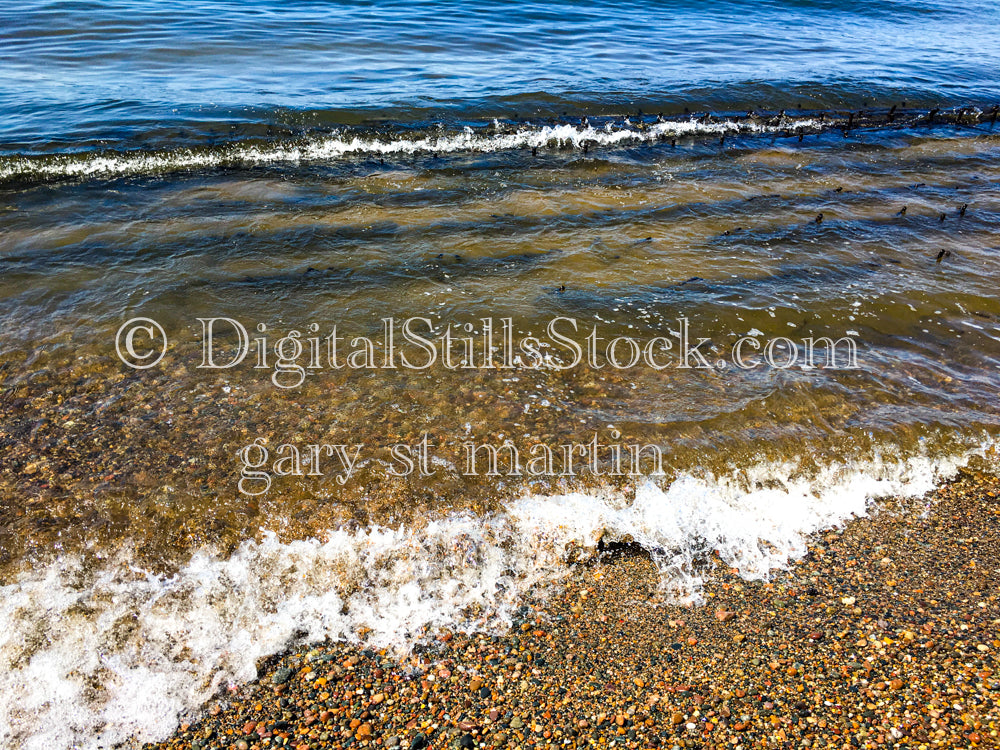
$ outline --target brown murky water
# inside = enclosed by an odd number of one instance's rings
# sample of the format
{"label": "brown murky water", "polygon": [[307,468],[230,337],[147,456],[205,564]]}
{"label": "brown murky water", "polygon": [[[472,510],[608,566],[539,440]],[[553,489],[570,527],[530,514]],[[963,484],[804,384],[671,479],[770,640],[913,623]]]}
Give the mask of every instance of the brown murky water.
{"label": "brown murky water", "polygon": [[[633,491],[634,477],[614,475],[610,451],[594,467],[510,477],[509,453],[501,451],[500,476],[468,475],[466,442],[516,445],[526,463],[532,446],[583,443],[657,445],[666,476],[728,474],[764,460],[795,463],[804,477],[836,462],[959,452],[996,431],[1000,312],[995,280],[1000,272],[1000,143],[987,124],[852,131],[809,129],[801,141],[790,132],[680,135],[678,140],[560,149],[398,154],[105,179],[7,184],[0,200],[0,446],[0,561],[8,573],[67,551],[98,555],[130,543],[146,565],[168,570],[206,544],[223,553],[269,529],[286,539],[319,536],[345,522],[397,525],[459,509],[486,512],[527,489],[542,494],[595,485]],[[677,364],[682,323],[710,367],[571,366],[572,349],[545,337],[554,319],[559,330],[583,345],[595,325],[604,341],[626,336],[643,347],[656,338]],[[812,337],[856,342],[857,369],[774,367],[745,344],[753,370],[733,365],[733,346],[747,335],[763,344],[780,337],[778,364]],[[231,369],[203,369],[202,318],[236,318],[254,339],[265,324],[269,366],[255,368],[255,352]],[[385,317],[430,338],[452,331],[455,366],[386,369]],[[126,367],[115,354],[115,332],[136,315],[158,320],[171,342],[161,363],[145,371]],[[564,368],[533,368],[526,353],[514,368],[484,367],[484,318],[492,321],[499,363],[506,319],[517,342],[530,334],[546,342]],[[277,476],[273,463],[296,447],[303,462],[310,445],[360,446],[350,479],[340,482],[345,465],[335,452],[293,476]],[[275,343],[295,329],[302,334],[304,383],[289,389],[274,385]],[[253,495],[240,492],[241,450],[259,438],[268,451],[269,491]],[[426,435],[429,475],[391,476],[393,444],[417,445]],[[371,339],[375,367],[346,365],[357,336]],[[223,363],[240,342],[222,322],[213,355]],[[399,341],[397,350],[419,364],[428,357],[418,343]],[[326,338],[337,326],[340,370],[331,366]],[[476,368],[458,366],[471,336]],[[632,345],[621,341],[618,363],[630,363]],[[298,377],[288,371],[275,375],[285,385]],[[307,339],[321,340],[313,360]]]}

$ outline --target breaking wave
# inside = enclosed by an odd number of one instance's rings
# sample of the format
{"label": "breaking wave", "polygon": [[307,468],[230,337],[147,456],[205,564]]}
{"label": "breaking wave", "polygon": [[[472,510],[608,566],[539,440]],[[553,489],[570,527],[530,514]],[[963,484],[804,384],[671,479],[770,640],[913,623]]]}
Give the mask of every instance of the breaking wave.
{"label": "breaking wave", "polygon": [[403,652],[426,631],[444,627],[493,631],[509,625],[522,594],[532,586],[558,581],[568,571],[567,562],[593,554],[602,540],[632,539],[647,549],[660,570],[663,592],[670,601],[698,602],[708,559],[714,554],[748,578],[765,578],[806,551],[807,535],[865,514],[876,498],[922,495],[988,446],[963,455],[830,466],[814,476],[802,477],[793,463],[762,464],[727,477],[681,476],[662,488],[652,482],[637,486],[633,500],[598,492],[523,496],[487,518],[464,513],[428,522],[420,528],[332,530],[325,540],[280,541],[272,533],[245,543],[227,559],[200,551],[172,576],[157,575],[132,565],[127,550],[89,570],[76,557],[66,556],[0,589],[0,745],[30,750],[103,747],[132,739],[160,740],[222,688],[254,679],[258,660],[300,642],[327,638],[361,641]]}

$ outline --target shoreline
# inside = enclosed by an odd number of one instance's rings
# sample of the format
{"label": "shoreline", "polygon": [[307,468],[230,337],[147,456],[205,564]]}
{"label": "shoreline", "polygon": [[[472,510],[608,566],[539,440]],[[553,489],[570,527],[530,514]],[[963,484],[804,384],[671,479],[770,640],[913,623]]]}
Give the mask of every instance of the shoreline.
{"label": "shoreline", "polygon": [[1000,571],[990,566],[1000,552],[1000,478],[968,469],[921,499],[883,502],[874,514],[812,537],[807,554],[767,582],[746,582],[718,560],[704,588],[704,606],[660,605],[656,570],[643,551],[625,547],[573,568],[560,585],[528,594],[510,631],[501,636],[442,632],[403,659],[344,643],[311,644],[262,661],[257,679],[205,705],[201,719],[181,726],[166,742],[142,745],[147,748],[375,748],[674,747],[989,747],[1000,741],[1000,683],[996,666]]}

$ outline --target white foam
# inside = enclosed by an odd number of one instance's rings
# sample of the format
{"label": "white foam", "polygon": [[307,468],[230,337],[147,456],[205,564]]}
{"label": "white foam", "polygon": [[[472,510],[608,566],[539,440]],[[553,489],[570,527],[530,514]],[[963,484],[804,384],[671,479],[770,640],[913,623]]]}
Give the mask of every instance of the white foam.
{"label": "white foam", "polygon": [[37,158],[12,157],[0,160],[0,180],[103,177],[110,178],[229,166],[249,167],[285,163],[324,162],[352,155],[386,156],[462,152],[492,152],[551,146],[580,148],[586,143],[597,146],[619,146],[655,142],[664,138],[703,134],[710,135],[788,131],[794,132],[819,126],[820,122],[809,119],[789,121],[780,125],[767,125],[746,121],[724,120],[707,123],[693,119],[684,121],[664,121],[641,129],[631,126],[598,128],[566,125],[521,128],[511,133],[487,133],[467,127],[461,132],[444,135],[386,140],[341,134],[306,138],[292,143],[261,145],[236,144],[203,150],[184,149],[160,152],[89,153]]}
{"label": "white foam", "polygon": [[963,464],[972,454],[946,459],[913,458],[897,462],[878,461],[862,466],[830,466],[817,476],[797,478],[793,464],[764,464],[725,478],[682,476],[662,490],[651,482],[638,487],[632,503],[607,493],[573,493],[555,496],[526,496],[508,504],[506,511],[483,519],[461,513],[416,529],[337,530],[323,543],[313,540],[282,543],[272,535],[245,543],[228,559],[199,552],[173,577],[154,576],[130,566],[127,550],[97,569],[84,571],[78,559],[67,557],[0,589],[0,746],[40,750],[107,747],[133,736],[146,742],[161,739],[223,687],[254,679],[256,660],[287,648],[295,639],[358,639],[360,628],[372,629],[364,638],[373,645],[405,649],[424,628],[496,629],[507,625],[522,593],[530,586],[565,575],[567,556],[573,548],[594,549],[603,536],[621,540],[627,535],[653,552],[665,590],[677,600],[698,601],[702,577],[696,562],[714,551],[748,578],[763,578],[805,552],[805,535],[864,514],[871,498],[920,495]]}

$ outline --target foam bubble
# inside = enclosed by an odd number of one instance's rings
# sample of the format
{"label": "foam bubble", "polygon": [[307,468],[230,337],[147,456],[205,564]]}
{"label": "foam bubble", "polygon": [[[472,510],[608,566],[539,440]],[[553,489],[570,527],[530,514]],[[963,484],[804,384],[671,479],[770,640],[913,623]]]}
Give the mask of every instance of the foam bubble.
{"label": "foam bubble", "polygon": [[404,650],[427,628],[496,630],[508,625],[521,596],[529,587],[563,577],[571,550],[594,550],[602,537],[619,540],[629,536],[652,552],[665,593],[675,600],[698,601],[705,571],[698,563],[714,552],[748,578],[764,578],[806,551],[806,535],[864,514],[872,498],[921,495],[986,447],[962,456],[933,460],[924,457],[828,467],[811,477],[799,476],[793,464],[762,464],[725,478],[682,476],[662,489],[650,481],[637,488],[631,503],[614,494],[593,492],[519,498],[489,518],[460,513],[413,529],[335,530],[326,541],[306,540],[281,543],[272,533],[245,543],[227,559],[201,551],[172,576],[155,575],[130,565],[128,549],[104,564],[87,570],[69,555],[0,589],[0,745],[35,750],[106,747],[134,737],[145,742],[162,739],[221,689],[256,677],[256,661],[302,640],[337,639],[358,640],[361,627],[369,644]]}

